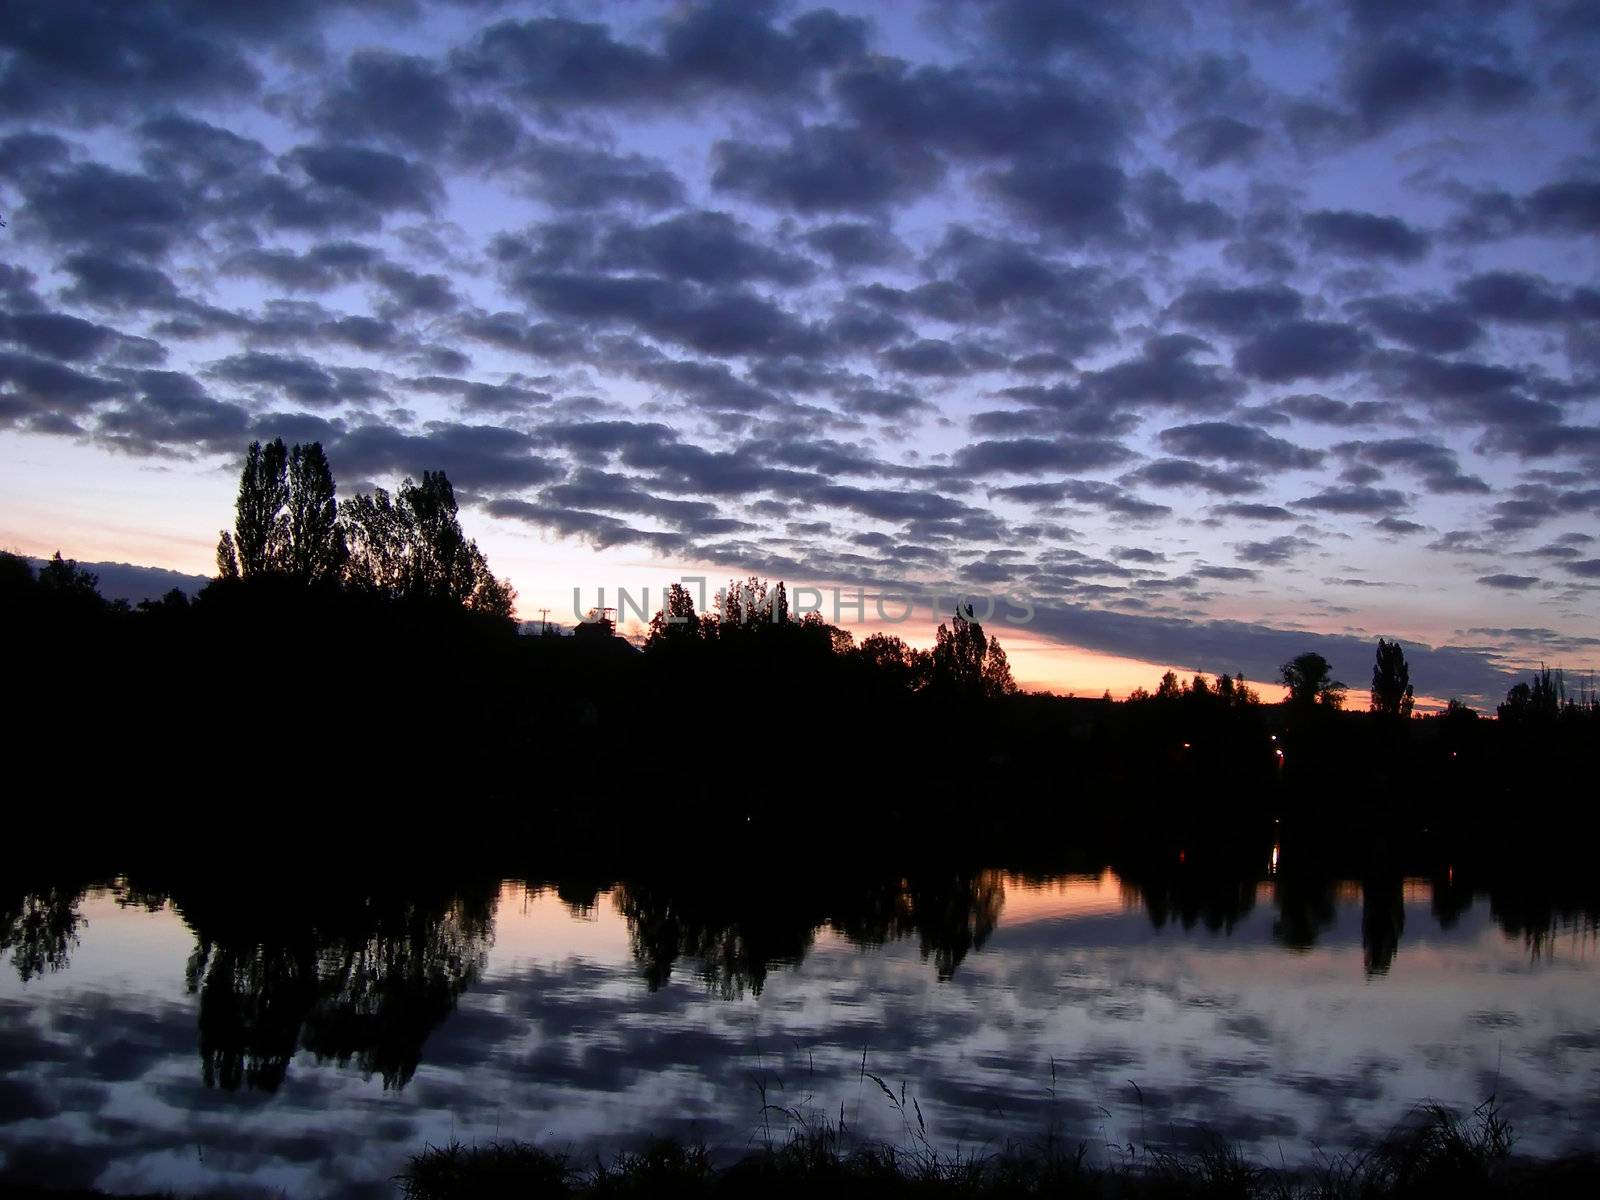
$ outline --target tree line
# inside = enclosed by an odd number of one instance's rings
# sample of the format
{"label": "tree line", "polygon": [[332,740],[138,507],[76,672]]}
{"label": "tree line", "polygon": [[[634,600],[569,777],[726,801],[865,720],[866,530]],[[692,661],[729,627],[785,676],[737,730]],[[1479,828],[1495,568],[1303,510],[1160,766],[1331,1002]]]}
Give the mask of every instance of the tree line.
{"label": "tree line", "polygon": [[857,644],[853,634],[810,612],[797,619],[791,615],[783,581],[772,584],[755,576],[732,581],[717,594],[714,606],[705,613],[696,612],[691,594],[679,583],[668,585],[661,607],[651,619],[643,648],[648,656],[681,661],[712,643],[743,645],[753,636],[808,645],[816,652],[850,660],[906,692],[929,692],[946,697],[997,701],[1019,693],[1000,639],[985,633],[971,605],[955,607],[948,622],[937,626],[934,646],[927,650],[914,647],[895,635],[872,633]]}
{"label": "tree line", "polygon": [[[930,796],[1004,796],[981,815],[1054,813],[1069,821],[1213,820],[1370,797],[1374,815],[1415,807],[1422,825],[1444,796],[1506,797],[1533,771],[1562,797],[1589,771],[1586,743],[1600,727],[1593,688],[1569,688],[1558,669],[1513,687],[1491,722],[1456,700],[1439,716],[1417,720],[1411,670],[1399,643],[1378,639],[1366,712],[1347,711],[1348,690],[1321,654],[1308,650],[1281,667],[1286,701],[1269,705],[1240,673],[1165,678],[1126,702],[1021,691],[1002,646],[965,607],[948,614],[926,650],[885,632],[857,638],[813,613],[795,617],[783,581],[733,580],[702,613],[681,584],[669,588],[639,648],[601,618],[566,636],[517,636],[513,593],[462,529],[454,490],[442,471],[341,501],[321,445],[252,444],[241,469],[232,528],[219,535],[217,578],[192,601],[179,591],[134,610],[100,599],[93,576],[59,555],[37,572],[17,556],[0,556],[0,605],[13,649],[13,677],[31,690],[16,744],[32,746],[44,777],[52,754],[71,761],[88,735],[137,772],[168,760],[194,763],[222,786],[312,802],[315,792],[435,785],[525,802],[549,817],[583,816],[592,805],[568,780],[602,778],[623,807],[743,819],[761,807],[760,788],[816,792],[812,819],[892,827],[930,811]],[[281,741],[284,753],[315,752],[317,771],[261,770]]]}

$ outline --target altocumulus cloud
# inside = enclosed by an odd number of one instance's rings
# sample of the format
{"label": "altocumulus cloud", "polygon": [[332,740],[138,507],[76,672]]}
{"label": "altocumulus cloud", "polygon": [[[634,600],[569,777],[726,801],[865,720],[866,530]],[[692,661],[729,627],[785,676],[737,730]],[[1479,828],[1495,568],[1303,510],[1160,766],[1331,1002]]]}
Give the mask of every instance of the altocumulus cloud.
{"label": "altocumulus cloud", "polygon": [[[1306,564],[1343,579],[1424,571],[1437,581],[1436,641],[1482,624],[1457,607],[1489,589],[1517,626],[1574,636],[1571,598],[1591,586],[1600,463],[1600,293],[1583,273],[1581,249],[1600,227],[1591,138],[1600,98],[1578,85],[1596,45],[1559,4],[1419,8],[1388,24],[1368,4],[1302,9],[1292,22],[1241,2],[1232,18],[1271,34],[1241,42],[1169,6],[1081,4],[914,5],[891,19],[875,5],[661,0],[513,11],[446,0],[237,6],[28,0],[0,29],[0,198],[8,223],[0,282],[0,450],[14,462],[45,440],[74,465],[39,503],[57,507],[91,469],[113,495],[147,465],[208,478],[252,437],[320,438],[349,483],[443,467],[483,518],[491,551],[522,529],[635,555],[879,586],[1004,583],[1037,599],[1037,633],[1116,654],[1265,675],[1315,638],[1356,678],[1363,637],[1280,628],[1318,600]],[[1484,696],[1504,685],[1505,641],[1415,651],[1422,687]],[[1363,594],[1342,621],[1374,636],[1389,624],[1380,599]],[[574,582],[515,577],[525,596]],[[1506,238],[1519,238],[1516,270],[1495,255]],[[1548,561],[1548,578],[1510,564]]]}

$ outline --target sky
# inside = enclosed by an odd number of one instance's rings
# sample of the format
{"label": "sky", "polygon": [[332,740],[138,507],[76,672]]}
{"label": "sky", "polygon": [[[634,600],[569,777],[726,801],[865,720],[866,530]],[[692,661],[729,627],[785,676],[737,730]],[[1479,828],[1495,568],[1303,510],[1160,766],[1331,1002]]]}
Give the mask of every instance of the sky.
{"label": "sky", "polygon": [[865,623],[927,644],[935,595],[987,597],[1021,683],[1084,695],[1151,685],[1163,666],[1275,680],[1280,662],[1316,648],[1359,693],[1379,635],[1403,640],[1419,695],[1495,701],[1529,666],[1600,667],[1600,84],[1600,8],[1585,3],[954,2],[526,4],[387,0],[262,5],[57,0],[11,6],[0,44],[0,547],[209,573],[244,449],[253,438],[323,442],[345,495],[444,468],[492,568],[516,586],[521,616],[564,621],[624,588],[653,608],[671,580],[757,574],[789,586],[867,594]]}

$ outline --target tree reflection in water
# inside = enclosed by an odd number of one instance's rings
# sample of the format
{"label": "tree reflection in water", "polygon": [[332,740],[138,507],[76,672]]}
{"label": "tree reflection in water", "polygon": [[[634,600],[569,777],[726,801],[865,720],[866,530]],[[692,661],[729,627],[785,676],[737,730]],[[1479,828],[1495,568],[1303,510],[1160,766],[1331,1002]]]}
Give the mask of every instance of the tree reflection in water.
{"label": "tree reflection in water", "polygon": [[451,1013],[460,995],[477,980],[492,941],[497,881],[459,890],[428,888],[412,893],[384,889],[265,900],[236,888],[174,887],[169,899],[196,934],[197,944],[187,968],[188,987],[200,996],[200,1049],[205,1083],[231,1090],[241,1087],[276,1090],[297,1048],[381,1078],[386,1089],[403,1087],[412,1077],[429,1034]]}
{"label": "tree reflection in water", "polygon": [[627,881],[612,893],[618,910],[628,923],[633,955],[648,986],[653,990],[666,985],[679,958],[695,960],[708,990],[728,999],[760,993],[772,965],[798,963],[810,949],[819,930],[827,928],[862,946],[916,937],[923,958],[932,960],[940,980],[949,980],[969,952],[981,947],[996,927],[1004,901],[1004,874],[998,871],[957,870],[810,882],[781,876],[742,886]]}
{"label": "tree reflection in water", "polygon": [[[428,1039],[480,977],[492,939],[501,879],[418,875],[404,881],[298,880],[290,887],[269,871],[252,875],[144,877],[113,881],[119,904],[157,909],[168,904],[196,936],[185,979],[198,1000],[199,1054],[207,1086],[275,1091],[301,1049],[401,1089],[413,1078]],[[801,963],[824,930],[865,948],[913,939],[942,982],[951,979],[1000,924],[1008,880],[1052,881],[1062,875],[1032,864],[1024,876],[955,866],[822,871],[792,863],[730,871],[635,872],[614,877],[594,869],[524,876],[535,891],[548,887],[574,915],[590,914],[607,899],[625,920],[637,974],[651,991],[666,986],[680,966],[692,966],[709,993],[728,1000],[761,995],[773,968]],[[1272,855],[1251,844],[1241,852],[1207,853],[1163,849],[1101,859],[1118,878],[1127,906],[1140,908],[1157,930],[1173,925],[1229,936],[1270,892],[1273,942],[1292,951],[1308,951],[1334,927],[1341,906],[1360,905],[1364,968],[1369,977],[1384,975],[1404,949],[1408,873],[1375,860],[1343,872],[1303,860],[1263,872]],[[1593,880],[1533,871],[1484,876],[1448,865],[1431,868],[1430,908],[1440,927],[1449,929],[1478,897],[1487,895],[1492,919],[1536,957],[1550,952],[1556,932],[1600,928],[1600,901]],[[67,968],[85,922],[79,907],[93,880],[35,875],[0,892],[0,944],[23,982]]]}
{"label": "tree reflection in water", "polygon": [[0,952],[9,951],[12,964],[24,982],[44,973],[63,969],[69,964],[71,951],[78,945],[78,932],[86,922],[77,909],[85,886],[80,882],[45,883],[39,890],[0,894]]}

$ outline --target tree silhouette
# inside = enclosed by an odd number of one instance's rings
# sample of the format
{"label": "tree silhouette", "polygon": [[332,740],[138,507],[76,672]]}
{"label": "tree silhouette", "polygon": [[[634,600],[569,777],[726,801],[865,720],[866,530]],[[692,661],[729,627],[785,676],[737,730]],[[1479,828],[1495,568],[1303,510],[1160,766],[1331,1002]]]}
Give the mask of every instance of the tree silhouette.
{"label": "tree silhouette", "polygon": [[1292,706],[1309,708],[1314,705],[1332,709],[1342,708],[1347,686],[1331,678],[1331,666],[1324,657],[1315,652],[1305,652],[1280,667],[1282,681],[1289,691],[1289,701]]}
{"label": "tree silhouette", "polygon": [[856,649],[854,635],[849,631],[830,624],[817,612],[809,612],[796,624],[804,631],[826,645],[833,654],[840,655],[848,654]]}
{"label": "tree silhouette", "polygon": [[1541,664],[1541,668],[1533,674],[1532,683],[1518,683],[1509,688],[1505,701],[1498,706],[1497,713],[1500,719],[1507,722],[1548,724],[1556,721],[1566,705],[1566,692],[1564,674],[1560,669],[1553,671]]}
{"label": "tree silhouette", "polygon": [[409,586],[413,592],[433,598],[466,602],[474,589],[476,569],[482,564],[474,543],[470,547],[459,523],[457,505],[452,487],[443,472],[424,471],[420,485],[407,480],[399,491],[399,502],[412,531],[409,547]]}
{"label": "tree silhouette", "polygon": [[1497,707],[1497,715],[1501,720],[1510,721],[1525,719],[1532,710],[1532,693],[1528,684],[1520,682],[1509,688],[1505,701]]}
{"label": "tree silhouette", "polygon": [[393,497],[381,487],[369,495],[358,495],[343,505],[345,540],[349,552],[345,580],[352,587],[398,599],[428,600],[458,605],[475,611],[511,619],[515,595],[509,584],[493,576],[475,541],[466,538],[461,528],[453,489],[444,472],[425,471],[420,484],[407,478]]}
{"label": "tree silhouette", "polygon": [[226,581],[236,580],[241,576],[236,549],[232,534],[226,530],[221,530],[216,553],[217,577]]}
{"label": "tree silhouette", "polygon": [[927,684],[931,667],[931,657],[928,652],[915,649],[896,636],[876,632],[864,638],[855,652],[859,660],[867,665],[878,677],[907,692],[916,691]]}
{"label": "tree silhouette", "polygon": [[997,638],[990,638],[983,671],[984,694],[991,698],[1016,694],[1018,690],[1010,669],[1008,659]]}
{"label": "tree silhouette", "polygon": [[340,527],[333,474],[320,443],[297,444],[289,451],[280,438],[264,445],[258,441],[250,445],[240,474],[234,532],[221,531],[217,549],[218,576],[222,579],[248,578],[283,572],[306,584],[337,582],[346,558],[344,530]]}
{"label": "tree silhouette", "polygon": [[689,593],[681,584],[674,583],[669,586],[663,600],[662,608],[652,616],[646,645],[650,650],[666,644],[698,641],[700,634],[700,620],[695,611],[692,598]]}
{"label": "tree silhouette", "polygon": [[370,494],[358,494],[343,504],[342,513],[347,549],[345,580],[353,589],[399,598],[406,591],[409,563],[409,533],[406,520],[390,493],[381,487]]}
{"label": "tree silhouette", "polygon": [[954,614],[950,625],[940,624],[936,632],[936,641],[932,653],[932,686],[941,693],[963,695],[978,695],[982,689],[982,671],[987,649],[987,641],[979,623],[971,620],[958,609]]}
{"label": "tree silhouette", "polygon": [[38,584],[43,590],[65,598],[87,599],[92,597],[97,604],[102,601],[98,591],[98,576],[79,567],[76,561],[63,559],[59,549],[38,573]]}
{"label": "tree silhouette", "polygon": [[1566,695],[1564,672],[1559,669],[1554,671],[1541,665],[1541,669],[1534,673],[1530,696],[1533,712],[1541,718],[1552,719],[1559,714],[1565,705]]}
{"label": "tree silhouette", "polygon": [[765,581],[754,575],[745,580],[730,580],[726,588],[720,593],[716,626],[717,634],[722,635],[743,631],[752,631],[764,626],[787,624],[789,617],[785,585],[780,581],[770,589]]}
{"label": "tree silhouette", "polygon": [[[1230,688],[1221,689],[1221,694],[1236,707],[1248,707],[1258,704],[1260,700],[1259,693],[1247,685],[1241,670],[1235,674]],[[1223,676],[1223,681],[1227,683],[1227,677]]]}
{"label": "tree silhouette", "polygon": [[1370,694],[1370,710],[1381,715],[1398,718],[1409,718],[1413,709],[1414,697],[1408,668],[1402,648],[1398,642],[1390,642],[1380,638],[1377,647]]}
{"label": "tree silhouette", "polygon": [[288,466],[287,570],[303,583],[315,584],[338,581],[346,555],[344,536],[337,519],[336,489],[331,469],[320,443],[313,442],[306,445],[295,445],[290,454]]}
{"label": "tree silhouette", "polygon": [[936,641],[931,660],[932,687],[947,695],[993,698],[1013,694],[1017,691],[1006,657],[997,640],[986,639],[980,623],[972,619],[972,609],[969,604],[964,613],[959,605],[949,626],[941,623],[936,632]]}
{"label": "tree silhouette", "polygon": [[[242,468],[236,502],[236,516],[233,543],[240,577],[249,578],[276,570],[283,560],[288,534],[284,510],[289,500],[288,453],[280,437],[264,445],[259,440],[250,445]],[[224,559],[224,547],[219,543],[219,562]]]}

